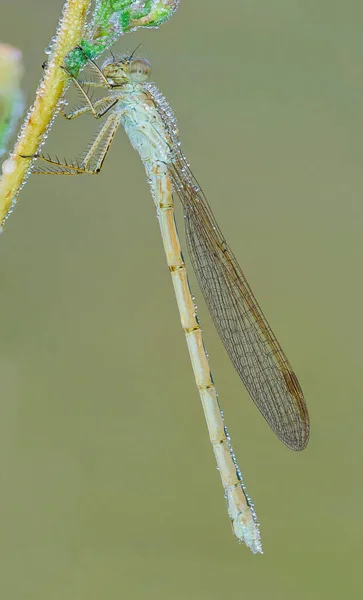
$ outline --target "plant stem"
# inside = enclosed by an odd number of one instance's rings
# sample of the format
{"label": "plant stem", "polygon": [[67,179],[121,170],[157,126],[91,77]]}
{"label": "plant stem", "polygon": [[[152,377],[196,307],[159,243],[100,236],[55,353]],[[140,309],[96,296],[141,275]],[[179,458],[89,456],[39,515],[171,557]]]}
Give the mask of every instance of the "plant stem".
{"label": "plant stem", "polygon": [[[90,0],[67,0],[57,31],[57,35],[44,76],[37,89],[35,102],[29,111],[11,156],[3,165],[3,174],[0,184],[0,221],[1,227],[12,208],[16,197],[29,171],[33,155],[37,152],[56,110],[57,105],[67,85],[67,78],[60,67],[64,62],[67,55],[81,41],[85,26]],[[22,154],[31,158],[22,158]]]}

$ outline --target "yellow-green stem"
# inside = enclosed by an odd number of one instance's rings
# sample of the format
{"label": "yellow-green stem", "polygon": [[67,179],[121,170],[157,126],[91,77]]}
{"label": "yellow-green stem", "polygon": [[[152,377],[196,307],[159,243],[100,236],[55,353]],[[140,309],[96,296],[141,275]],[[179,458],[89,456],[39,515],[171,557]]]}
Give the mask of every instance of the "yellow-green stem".
{"label": "yellow-green stem", "polygon": [[38,87],[35,101],[27,116],[20,135],[9,159],[4,164],[3,173],[0,183],[0,225],[2,226],[12,206],[31,164],[31,158],[22,158],[21,155],[31,156],[36,153],[56,110],[57,105],[67,85],[67,80],[60,66],[64,64],[66,55],[79,44],[83,36],[90,0],[67,0],[63,10],[63,14],[58,28],[56,38],[44,76]]}

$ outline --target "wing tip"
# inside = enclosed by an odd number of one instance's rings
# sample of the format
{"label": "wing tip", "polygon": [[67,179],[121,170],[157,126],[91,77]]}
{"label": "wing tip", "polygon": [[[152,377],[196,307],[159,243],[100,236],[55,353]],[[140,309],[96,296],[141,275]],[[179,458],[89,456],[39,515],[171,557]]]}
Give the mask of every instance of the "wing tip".
{"label": "wing tip", "polygon": [[304,450],[307,446],[309,442],[310,436],[310,430],[309,421],[304,423],[304,428],[300,429],[297,435],[292,437],[290,436],[286,436],[285,432],[276,432],[280,440],[290,449],[294,451],[300,451]]}

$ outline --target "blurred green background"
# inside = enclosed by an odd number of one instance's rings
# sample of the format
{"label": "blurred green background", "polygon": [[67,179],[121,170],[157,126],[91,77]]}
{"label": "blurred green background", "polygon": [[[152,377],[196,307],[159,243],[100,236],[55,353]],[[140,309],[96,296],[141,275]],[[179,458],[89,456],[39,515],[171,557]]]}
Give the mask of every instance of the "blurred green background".
{"label": "blurred green background", "polygon": [[[310,410],[313,436],[306,451],[295,455],[277,440],[253,405],[225,353],[194,284],[215,380],[240,465],[261,522],[265,556],[254,556],[234,540],[193,377],[143,167],[121,130],[100,176],[75,178],[31,177],[0,240],[1,313],[0,360],[0,596],[9,600],[216,599],[238,597],[282,600],[360,598],[362,537],[362,352],[363,108],[363,3],[359,0],[334,3],[327,0],[181,0],[180,10],[159,30],[139,31],[121,39],[115,49],[126,52],[142,42],[140,51],[154,64],[154,78],[178,116],[184,149],[224,231],[302,384]],[[63,1],[13,0],[1,6],[0,39],[23,49],[26,73],[23,81],[28,105],[32,102],[49,40],[54,34]],[[74,159],[96,129],[90,116],[77,122],[57,120],[44,150]]]}

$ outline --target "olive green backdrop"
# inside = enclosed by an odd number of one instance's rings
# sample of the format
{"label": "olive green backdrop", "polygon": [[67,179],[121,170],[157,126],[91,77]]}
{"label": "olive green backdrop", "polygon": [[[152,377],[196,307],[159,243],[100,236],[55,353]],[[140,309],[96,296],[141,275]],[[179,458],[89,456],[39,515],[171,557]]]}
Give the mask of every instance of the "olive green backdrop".
{"label": "olive green backdrop", "polygon": [[[115,48],[126,52],[142,42],[140,51],[153,63],[155,80],[176,111],[185,151],[225,233],[301,381],[309,406],[312,424],[311,442],[303,454],[289,452],[274,436],[253,405],[228,360],[194,284],[215,380],[237,455],[260,520],[265,554],[256,557],[234,540],[187,353],[149,191],[140,161],[121,130],[100,176],[72,178],[32,177],[21,193],[17,207],[0,239],[0,384],[0,596],[9,600],[209,599],[236,598],[287,600],[361,598],[362,508],[362,388],[363,288],[362,255],[363,207],[363,6],[360,0],[335,3],[328,0],[181,0],[180,10],[159,30],[139,31],[120,40]],[[44,50],[55,31],[63,1],[1,1],[0,39],[23,49],[27,105],[31,104],[45,57]],[[74,159],[96,129],[91,117],[83,117],[79,123],[56,121],[45,150]]]}

